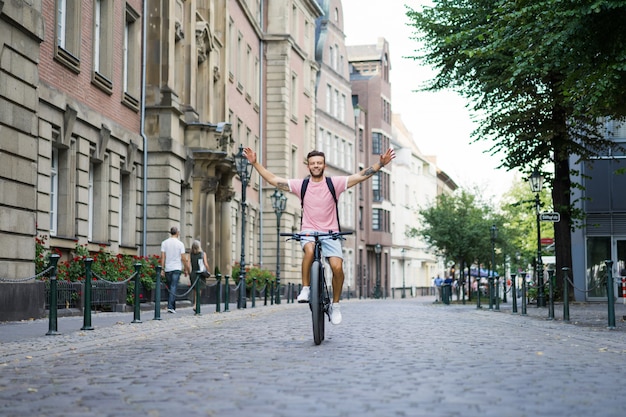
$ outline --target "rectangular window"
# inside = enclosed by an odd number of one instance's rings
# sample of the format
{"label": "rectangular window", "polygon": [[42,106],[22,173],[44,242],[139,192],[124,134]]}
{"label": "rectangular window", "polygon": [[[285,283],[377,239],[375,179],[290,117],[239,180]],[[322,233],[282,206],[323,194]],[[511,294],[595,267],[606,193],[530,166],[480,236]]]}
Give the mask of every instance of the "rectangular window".
{"label": "rectangular window", "polygon": [[345,119],[346,96],[345,94],[344,94],[342,94],[339,103],[339,113],[338,118],[340,121],[344,121]]}
{"label": "rectangular window", "polygon": [[228,71],[230,80],[233,81],[235,73],[236,65],[236,54],[234,49],[235,45],[235,27],[232,19],[229,21],[228,46],[229,44],[228,55],[229,66]]}
{"label": "rectangular window", "polygon": [[316,143],[316,149],[322,152],[324,152],[324,143],[323,145],[324,139],[324,129],[320,127],[318,131],[318,133]]}
{"label": "rectangular window", "polygon": [[382,209],[373,209],[372,214],[372,230],[374,230],[378,231],[382,230],[382,223],[383,221],[382,217],[383,213],[382,214]]}
{"label": "rectangular window", "polygon": [[364,230],[363,211],[363,207],[361,206],[359,206],[358,212],[358,216],[359,230]]}
{"label": "rectangular window", "polygon": [[125,158],[120,158],[120,172],[119,187],[118,222],[118,244],[131,247],[135,245],[136,235],[135,237],[137,215],[136,174],[136,170],[133,169],[132,164],[128,164]]}
{"label": "rectangular window", "polygon": [[235,76],[237,83],[237,87],[240,92],[243,91],[242,79],[242,75],[243,69],[242,69],[244,57],[243,39],[243,35],[239,32],[237,36],[237,48],[235,52],[236,53]]}
{"label": "rectangular window", "polygon": [[381,172],[376,172],[372,177],[372,182],[373,200],[379,202],[377,201],[382,201],[381,180]]}
{"label": "rectangular window", "polygon": [[111,94],[113,85],[112,78],[112,66],[113,58],[112,54],[113,38],[113,0],[95,0],[94,5],[93,32],[93,65],[92,82],[109,94]]}
{"label": "rectangular window", "polygon": [[291,154],[291,171],[290,169],[291,174],[290,177],[293,178],[297,178],[299,174],[298,173],[298,165],[297,160],[298,162],[297,155],[297,149],[296,147],[292,147]]}
{"label": "rectangular window", "polygon": [[298,83],[297,74],[293,71],[291,78],[291,113],[292,119],[297,120],[298,112]]}
{"label": "rectangular window", "polygon": [[93,234],[94,212],[94,165],[91,161],[89,165],[88,182],[88,230],[87,237],[89,241],[93,241]]}
{"label": "rectangular window", "polygon": [[332,88],[330,84],[327,84],[326,93],[326,111],[328,114],[332,114]]}
{"label": "rectangular window", "polygon": [[89,166],[89,188],[88,193],[89,197],[88,206],[88,220],[90,241],[108,243],[109,236],[108,234],[109,220],[108,216],[109,210],[109,194],[108,161],[108,157],[104,156],[104,161],[93,160]]}
{"label": "rectangular window", "polygon": [[259,87],[260,83],[260,62],[258,58],[259,57],[255,57],[254,62],[254,77],[253,96],[253,104],[254,104],[258,107],[260,104],[260,97],[259,93],[260,89]]}
{"label": "rectangular window", "polygon": [[332,157],[331,153],[332,147],[332,134],[329,130],[326,133],[326,142],[325,146],[327,163],[332,163]]}
{"label": "rectangular window", "polygon": [[378,155],[382,154],[382,150],[383,146],[382,141],[383,141],[382,134],[377,132],[373,132],[372,135],[372,154],[377,155]]}
{"label": "rectangular window", "polygon": [[[74,237],[76,224],[75,211],[76,207],[76,138],[73,137],[69,139],[69,146],[66,146],[53,144],[52,153],[55,175],[53,180],[51,200],[53,211],[51,214],[51,228],[55,232],[50,235],[68,237]],[[57,138],[56,142],[60,141],[60,130],[53,129],[53,138]]]}
{"label": "rectangular window", "polygon": [[140,70],[141,64],[141,27],[139,17],[141,16],[128,5],[126,7],[126,19],[124,31],[123,48],[123,77],[122,81],[123,93],[123,103],[135,111],[139,111],[139,104],[141,76]]}
{"label": "rectangular window", "polygon": [[364,138],[364,131],[363,129],[359,127],[358,132],[358,143],[359,151],[362,152],[363,152]]}
{"label": "rectangular window", "polygon": [[56,0],[56,35],[55,58],[72,70],[77,73],[80,72],[80,63],[81,5],[80,0]]}
{"label": "rectangular window", "polygon": [[59,160],[59,149],[52,147],[51,168],[51,179],[50,202],[50,236],[56,236],[57,232],[57,224],[58,202],[59,174],[58,176]]}

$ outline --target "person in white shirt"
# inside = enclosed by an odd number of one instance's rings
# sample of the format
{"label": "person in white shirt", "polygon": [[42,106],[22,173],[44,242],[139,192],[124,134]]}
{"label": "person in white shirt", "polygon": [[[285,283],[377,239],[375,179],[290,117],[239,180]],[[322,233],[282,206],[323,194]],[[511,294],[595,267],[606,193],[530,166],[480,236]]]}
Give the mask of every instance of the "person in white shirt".
{"label": "person in white shirt", "polygon": [[184,244],[179,239],[180,230],[176,227],[171,227],[170,232],[170,237],[162,242],[161,247],[161,275],[165,277],[169,292],[167,309],[169,313],[176,313],[176,292],[181,272],[187,276],[190,270],[188,261],[186,257]]}

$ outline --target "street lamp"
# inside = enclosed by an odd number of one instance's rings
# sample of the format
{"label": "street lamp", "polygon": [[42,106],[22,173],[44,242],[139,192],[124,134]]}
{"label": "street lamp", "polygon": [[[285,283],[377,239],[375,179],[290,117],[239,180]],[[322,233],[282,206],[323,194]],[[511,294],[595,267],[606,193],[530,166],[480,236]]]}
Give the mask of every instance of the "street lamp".
{"label": "street lamp", "polygon": [[405,248],[403,248],[401,249],[402,259],[402,280],[403,284],[402,289],[402,293],[401,298],[406,298],[405,287],[405,269],[406,253]]}
{"label": "street lamp", "polygon": [[374,298],[382,298],[381,289],[381,262],[382,244],[377,243],[374,247],[376,258],[376,283],[375,287]]}
{"label": "street lamp", "polygon": [[491,268],[489,280],[489,285],[490,299],[489,297],[490,302],[489,309],[493,309],[494,295],[494,280],[495,270],[494,272],[495,266],[495,242],[497,238],[497,228],[495,224],[493,224],[490,229],[491,240],[492,248],[492,255]]}
{"label": "street lamp", "polygon": [[536,170],[534,170],[529,179],[531,191],[535,193],[536,223],[537,221],[537,259],[536,263],[537,285],[537,307],[545,307],[545,297],[543,289],[543,278],[542,269],[543,271],[541,252],[541,240],[540,217],[540,193],[542,189],[543,181],[542,175]]}
{"label": "street lamp", "polygon": [[242,185],[241,208],[241,252],[239,280],[239,289],[238,308],[246,308],[246,288],[245,277],[246,273],[245,266],[245,224],[246,216],[245,212],[246,208],[246,191],[251,175],[252,166],[244,155],[243,152],[243,146],[240,144],[238,153],[234,156],[237,174],[238,175]]}
{"label": "street lamp", "polygon": [[280,221],[282,214],[286,208],[287,198],[277,187],[271,196],[272,206],[276,214],[277,218],[277,235],[276,276],[276,289],[275,300],[276,304],[280,304]]}

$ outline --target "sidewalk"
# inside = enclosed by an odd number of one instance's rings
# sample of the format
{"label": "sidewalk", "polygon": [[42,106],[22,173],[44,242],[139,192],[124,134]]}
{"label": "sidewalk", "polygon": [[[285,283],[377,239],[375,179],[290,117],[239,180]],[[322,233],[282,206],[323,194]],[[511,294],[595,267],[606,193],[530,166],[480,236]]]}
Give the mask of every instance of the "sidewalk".
{"label": "sidewalk", "polygon": [[[526,316],[539,320],[554,320],[556,322],[592,328],[603,329],[607,329],[609,324],[608,317],[608,306],[607,302],[569,302],[569,323],[564,323],[564,307],[562,302],[558,302],[554,304],[554,318],[550,319],[549,302],[546,300],[546,307],[537,307],[536,303],[528,304],[526,310]],[[615,319],[615,330],[626,332],[626,305],[619,299],[614,303]],[[507,303],[500,302],[498,311],[495,304],[493,306],[494,313],[514,314],[522,316],[522,307],[521,298],[517,298],[517,313],[512,313],[513,304],[511,299],[507,296]],[[466,306],[476,308],[476,301],[474,298],[471,303],[466,301]],[[489,304],[481,301],[481,309],[485,310],[489,310]],[[456,304],[462,303],[454,297],[452,302]]]}
{"label": "sidewalk", "polygon": [[[83,331],[95,331],[112,326],[132,324],[134,317],[134,312],[102,312],[92,311],[91,318],[91,326],[94,330],[81,330],[84,324],[84,314],[75,312],[71,315],[64,315],[60,312],[57,318],[57,334],[68,334]],[[0,322],[0,343],[16,342],[44,336],[48,333],[50,326],[49,318],[8,322]],[[175,314],[168,313],[164,306],[160,311],[160,320],[167,320],[196,315],[190,302],[178,301],[178,307]],[[153,303],[142,304],[139,319],[143,322],[154,320],[155,312]],[[216,308],[215,304],[202,304],[200,310],[202,315],[215,314]],[[229,310],[237,310],[237,303],[230,303]],[[223,303],[220,311],[224,311]],[[257,308],[261,308],[257,302]],[[248,310],[251,304],[248,303]]]}

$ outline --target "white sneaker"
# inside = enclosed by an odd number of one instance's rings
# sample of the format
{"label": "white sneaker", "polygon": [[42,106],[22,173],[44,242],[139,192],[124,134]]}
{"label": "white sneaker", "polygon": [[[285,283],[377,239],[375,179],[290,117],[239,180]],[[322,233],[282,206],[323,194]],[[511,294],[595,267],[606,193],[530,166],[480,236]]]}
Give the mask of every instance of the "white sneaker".
{"label": "white sneaker", "polygon": [[308,286],[303,286],[300,293],[297,298],[297,302],[300,303],[308,303],[309,301],[310,287]]}
{"label": "white sneaker", "polygon": [[331,322],[333,325],[337,325],[341,323],[342,319],[342,316],[339,303],[333,303],[331,306]]}

